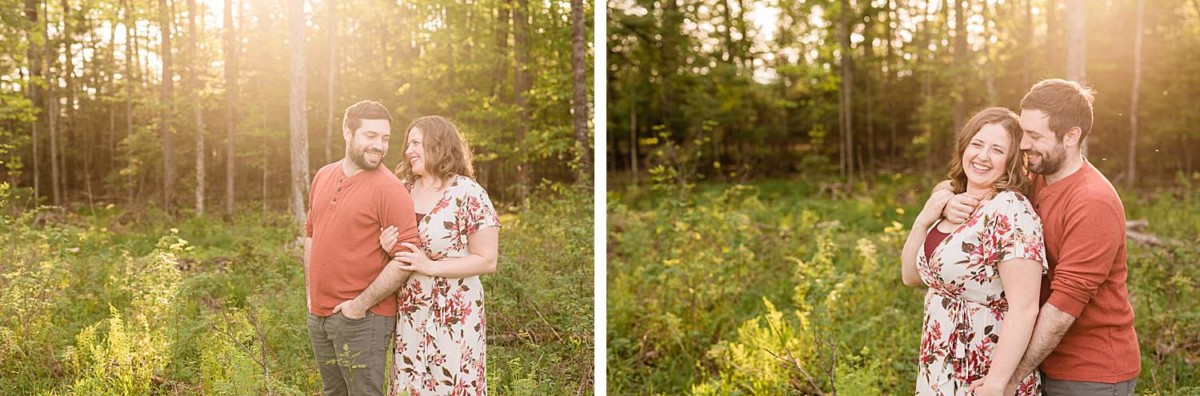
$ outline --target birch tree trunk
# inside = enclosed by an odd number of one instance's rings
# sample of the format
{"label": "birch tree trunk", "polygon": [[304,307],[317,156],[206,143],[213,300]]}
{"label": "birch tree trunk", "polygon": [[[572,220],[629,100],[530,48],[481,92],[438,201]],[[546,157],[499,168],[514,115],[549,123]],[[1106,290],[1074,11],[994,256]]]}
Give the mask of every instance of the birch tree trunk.
{"label": "birch tree trunk", "polygon": [[195,216],[203,216],[205,209],[205,194],[206,184],[205,161],[206,150],[205,145],[205,127],[202,114],[201,85],[199,74],[202,69],[200,65],[202,64],[197,57],[196,44],[199,39],[196,28],[197,9],[195,0],[187,0],[189,24],[188,28],[189,44],[189,58],[188,63],[191,94],[192,98],[193,116],[195,129],[194,134],[196,155],[195,160],[196,185],[195,196]]}
{"label": "birch tree trunk", "polygon": [[238,63],[235,23],[233,17],[233,0],[224,0],[224,48],[225,112],[226,145],[225,168],[226,177],[225,200],[225,216],[232,216],[235,208],[235,154],[236,142],[234,138],[234,133],[236,126],[236,101],[238,90]]}
{"label": "birch tree trunk", "polygon": [[579,152],[580,164],[578,181],[591,180],[592,168],[591,147],[588,135],[588,120],[590,116],[587,95],[587,70],[585,39],[585,22],[583,16],[583,0],[571,0],[572,50],[573,100],[573,119],[574,135]]}
{"label": "birch tree trunk", "polygon": [[851,52],[849,35],[851,31],[849,14],[851,10],[847,0],[840,0],[840,14],[839,35],[841,53],[840,58],[840,66],[842,78],[840,115],[841,121],[841,130],[843,138],[843,171],[850,185],[854,185],[854,157],[855,153],[854,149],[852,123],[852,102],[853,70],[850,56]]}
{"label": "birch tree trunk", "polygon": [[288,40],[291,51],[290,74],[290,99],[289,104],[291,171],[291,183],[290,206],[298,226],[304,225],[306,213],[304,193],[308,186],[308,170],[309,166],[307,134],[306,105],[305,48],[305,29],[304,0],[288,0]]}
{"label": "birch tree trunk", "polygon": [[[1067,42],[1066,57],[1066,79],[1084,84],[1086,79],[1086,27],[1085,0],[1067,0],[1066,21],[1066,38]],[[1086,139],[1082,144],[1082,154],[1086,157],[1088,153],[1088,147]]]}
{"label": "birch tree trunk", "polygon": [[1131,188],[1136,184],[1137,153],[1138,121],[1138,111],[1142,69],[1142,51],[1144,32],[1144,12],[1145,0],[1139,0],[1137,4],[1134,55],[1134,71],[1133,84],[1131,92],[1130,117],[1130,136],[1128,154],[1128,169],[1127,186]]}
{"label": "birch tree trunk", "polygon": [[159,0],[159,12],[162,41],[161,54],[163,65],[161,95],[163,108],[160,113],[160,121],[159,128],[163,153],[163,193],[162,197],[164,209],[170,211],[173,205],[175,182],[174,142],[170,127],[173,110],[172,102],[173,98],[172,47],[171,41],[172,23],[172,15],[168,0]]}

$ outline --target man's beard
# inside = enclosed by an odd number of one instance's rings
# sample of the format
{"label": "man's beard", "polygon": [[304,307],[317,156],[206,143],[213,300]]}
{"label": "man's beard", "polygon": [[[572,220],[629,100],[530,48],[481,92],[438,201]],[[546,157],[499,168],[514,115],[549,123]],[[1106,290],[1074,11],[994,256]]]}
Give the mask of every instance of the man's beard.
{"label": "man's beard", "polygon": [[[351,147],[350,158],[360,169],[367,170],[371,170],[375,169],[381,165],[384,153],[377,150],[358,147]],[[371,163],[365,158],[366,153],[368,150],[375,153],[378,153],[380,158],[379,162]]]}
{"label": "man's beard", "polygon": [[1054,149],[1049,153],[1045,153],[1033,150],[1029,150],[1025,151],[1027,158],[1032,152],[1040,157],[1039,163],[1036,166],[1027,160],[1026,165],[1028,169],[1031,173],[1045,175],[1054,174],[1060,170],[1066,158],[1065,150],[1062,145],[1056,145]]}

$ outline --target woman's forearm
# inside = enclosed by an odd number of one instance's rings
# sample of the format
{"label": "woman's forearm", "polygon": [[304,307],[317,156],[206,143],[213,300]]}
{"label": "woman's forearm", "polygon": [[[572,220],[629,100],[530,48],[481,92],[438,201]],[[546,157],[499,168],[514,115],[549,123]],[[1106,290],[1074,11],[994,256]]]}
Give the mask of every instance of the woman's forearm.
{"label": "woman's forearm", "polygon": [[1001,327],[1000,337],[993,354],[991,364],[985,382],[997,384],[1002,387],[1008,384],[1011,380],[1019,362],[1024,354],[1030,340],[1035,322],[1038,314],[1038,309],[1036,305],[1026,307],[1010,308]]}
{"label": "woman's forearm", "polygon": [[1009,308],[1000,330],[1000,337],[993,352],[991,364],[985,382],[1000,389],[1008,385],[1010,381],[1016,382],[1020,380],[1013,376],[1030,342],[1039,311],[1039,299],[1042,264],[1028,259],[1012,259],[997,264],[1000,279]]}
{"label": "woman's forearm", "polygon": [[917,254],[927,235],[929,225],[921,222],[915,222],[906,241],[901,253],[902,273],[902,280],[905,285],[910,286],[919,286],[923,285],[916,267]]}
{"label": "woman's forearm", "polygon": [[492,273],[496,270],[496,258],[489,259],[477,254],[470,254],[464,257],[448,258],[437,261],[429,275],[450,278],[461,278]]}

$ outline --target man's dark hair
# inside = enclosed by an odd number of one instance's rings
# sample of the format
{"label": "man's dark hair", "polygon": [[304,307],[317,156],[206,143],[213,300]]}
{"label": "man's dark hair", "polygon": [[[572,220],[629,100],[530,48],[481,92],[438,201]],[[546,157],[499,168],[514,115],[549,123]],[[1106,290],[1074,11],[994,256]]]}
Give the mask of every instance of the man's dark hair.
{"label": "man's dark hair", "polygon": [[1035,84],[1020,102],[1021,110],[1038,110],[1047,114],[1049,127],[1055,134],[1057,139],[1061,141],[1065,133],[1073,127],[1079,127],[1081,131],[1080,141],[1084,140],[1089,134],[1093,123],[1093,109],[1094,93],[1091,89],[1073,81],[1058,79],[1046,79]]}
{"label": "man's dark hair", "polygon": [[349,129],[352,134],[361,126],[362,120],[367,119],[386,119],[390,124],[394,123],[390,114],[387,108],[378,102],[370,100],[362,100],[347,108],[343,117],[343,128]]}

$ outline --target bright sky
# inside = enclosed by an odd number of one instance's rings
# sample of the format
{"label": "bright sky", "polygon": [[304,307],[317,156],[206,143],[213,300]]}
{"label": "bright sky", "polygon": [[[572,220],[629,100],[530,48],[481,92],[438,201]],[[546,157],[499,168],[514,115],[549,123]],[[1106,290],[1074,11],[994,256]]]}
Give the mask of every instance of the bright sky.
{"label": "bright sky", "polygon": [[[753,26],[756,52],[764,53],[763,60],[773,62],[774,55],[765,51],[769,47],[768,43],[774,40],[781,11],[772,0],[758,0],[750,3],[746,14]],[[969,2],[976,9],[967,20],[968,40],[973,49],[981,48],[985,39],[985,30],[983,17],[977,13],[982,10],[983,3]],[[907,8],[897,11],[897,25],[896,33],[899,40],[910,43],[918,26],[924,15],[910,15]],[[756,62],[755,79],[761,82],[766,82],[775,78],[775,73],[763,62]],[[929,14],[936,14],[943,2],[934,0],[915,0],[909,5],[919,9],[933,8]],[[809,26],[824,26],[824,11],[818,7],[809,17]],[[1010,0],[987,0],[986,4],[994,8],[1006,5]],[[865,39],[860,32],[851,32],[851,42],[857,45]],[[817,40],[822,37],[813,33],[800,38],[803,40]],[[871,0],[877,8],[886,6],[886,0]],[[798,61],[799,53],[789,53],[783,51],[794,61]],[[1033,7],[1032,11],[1035,16],[1042,14],[1040,9]],[[712,27],[701,27],[701,31],[707,32],[714,31]],[[707,50],[716,42],[703,44]]]}

